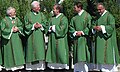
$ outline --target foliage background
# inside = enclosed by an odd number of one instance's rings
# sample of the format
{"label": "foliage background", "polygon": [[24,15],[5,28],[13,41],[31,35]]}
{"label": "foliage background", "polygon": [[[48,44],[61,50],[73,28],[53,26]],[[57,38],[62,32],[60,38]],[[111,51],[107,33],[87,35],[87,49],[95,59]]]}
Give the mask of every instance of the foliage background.
{"label": "foliage background", "polygon": [[[81,1],[83,3],[84,7],[84,9],[90,13],[92,15],[93,19],[96,19],[97,14],[96,5],[97,2],[103,2],[105,5],[107,10],[111,12],[115,18],[116,22],[117,38],[119,41],[120,39],[120,3],[118,4],[117,0],[64,0],[64,2],[62,4],[64,9],[62,10],[64,10],[64,14],[68,17],[69,23],[70,21],[70,19],[74,16],[73,7],[75,1]],[[1,19],[5,17],[6,13],[6,9],[10,6],[15,7],[17,12],[17,15],[24,24],[24,20],[23,20],[25,15],[29,10],[30,12],[30,6],[31,8],[30,3],[34,0],[0,0],[0,22],[1,20]],[[41,5],[41,8],[42,10],[45,14],[48,20],[49,20],[49,19],[51,16],[50,11],[51,13],[53,5],[59,1],[60,0],[38,0],[36,1],[40,1]]]}

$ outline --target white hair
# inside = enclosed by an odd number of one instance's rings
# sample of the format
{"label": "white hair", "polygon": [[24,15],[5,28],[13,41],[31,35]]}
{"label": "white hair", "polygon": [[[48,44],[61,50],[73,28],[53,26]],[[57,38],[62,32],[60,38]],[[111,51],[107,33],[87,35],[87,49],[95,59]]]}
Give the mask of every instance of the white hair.
{"label": "white hair", "polygon": [[6,12],[8,16],[13,10],[14,10],[16,9],[12,7],[8,7],[7,11]]}
{"label": "white hair", "polygon": [[31,4],[32,8],[36,7],[41,4],[39,3],[41,2],[35,1],[33,1]]}

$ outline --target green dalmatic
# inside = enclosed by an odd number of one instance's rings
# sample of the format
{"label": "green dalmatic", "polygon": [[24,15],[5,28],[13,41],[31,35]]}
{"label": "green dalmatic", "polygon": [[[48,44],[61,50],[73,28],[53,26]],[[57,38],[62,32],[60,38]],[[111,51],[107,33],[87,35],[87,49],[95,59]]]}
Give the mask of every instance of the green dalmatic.
{"label": "green dalmatic", "polygon": [[[3,65],[4,67],[9,68],[22,65],[25,64],[23,50],[21,40],[19,36],[24,34],[22,33],[23,31],[22,24],[20,20],[16,17],[15,19],[9,19],[11,18],[7,16],[1,21],[1,25],[2,39],[2,45],[3,59],[4,60],[3,63],[4,61]],[[17,26],[19,30],[19,32],[13,32],[11,33],[12,28],[13,26]]]}
{"label": "green dalmatic", "polygon": [[[37,12],[39,13],[35,15],[33,11],[30,12],[26,15],[24,21],[25,19],[25,31],[24,29],[27,39],[26,54],[26,62],[30,62],[42,60],[45,60],[45,47],[44,34],[46,26],[45,24],[47,23],[46,19],[42,12]],[[40,23],[41,25],[42,23],[42,25],[44,29],[44,30],[39,29],[41,28],[37,29],[32,30],[33,25],[37,22]]]}

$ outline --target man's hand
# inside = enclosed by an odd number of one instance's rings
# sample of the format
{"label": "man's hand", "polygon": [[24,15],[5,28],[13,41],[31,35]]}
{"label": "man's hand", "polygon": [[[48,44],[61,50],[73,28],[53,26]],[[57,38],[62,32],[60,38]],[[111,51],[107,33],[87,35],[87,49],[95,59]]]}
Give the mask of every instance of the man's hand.
{"label": "man's hand", "polygon": [[52,26],[51,25],[50,30],[52,30]]}
{"label": "man's hand", "polygon": [[18,27],[14,26],[12,28],[13,32],[18,32],[19,31]]}
{"label": "man's hand", "polygon": [[38,28],[37,24],[34,24],[34,28]]}
{"label": "man's hand", "polygon": [[37,22],[36,22],[34,26],[36,28],[41,28],[43,26]]}
{"label": "man's hand", "polygon": [[82,34],[82,32],[81,31],[77,31],[76,36],[81,36]]}
{"label": "man's hand", "polygon": [[52,30],[52,26],[50,26],[48,32],[50,33]]}
{"label": "man's hand", "polygon": [[97,31],[101,31],[102,30],[100,26],[94,26],[94,29]]}
{"label": "man's hand", "polygon": [[37,24],[37,27],[40,28],[43,26],[41,24]]}

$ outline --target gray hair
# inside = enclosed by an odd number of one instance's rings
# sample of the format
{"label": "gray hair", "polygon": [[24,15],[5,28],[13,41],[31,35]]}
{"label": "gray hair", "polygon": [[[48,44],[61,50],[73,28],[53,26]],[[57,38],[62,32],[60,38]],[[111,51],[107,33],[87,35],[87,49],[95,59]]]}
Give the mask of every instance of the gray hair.
{"label": "gray hair", "polygon": [[32,9],[33,8],[37,6],[38,5],[40,5],[40,2],[36,1],[33,1],[31,4]]}
{"label": "gray hair", "polygon": [[8,7],[7,11],[6,12],[8,16],[13,10],[14,10],[16,9],[12,7]]}
{"label": "gray hair", "polygon": [[104,8],[105,8],[104,4],[101,2],[100,2],[96,4],[98,5],[96,6],[102,5],[103,7]]}

